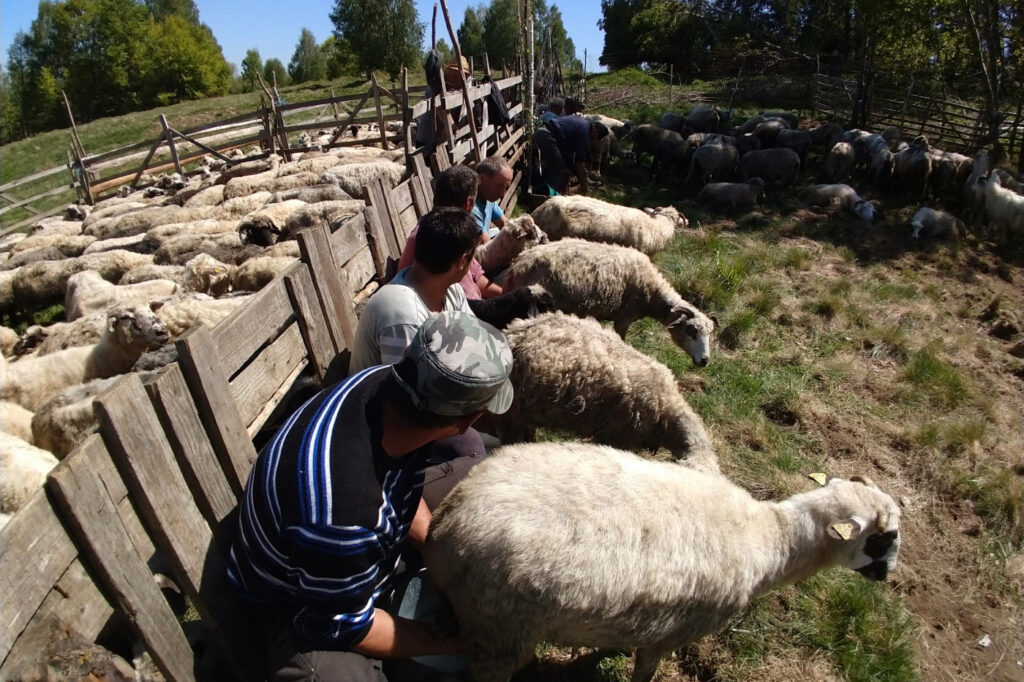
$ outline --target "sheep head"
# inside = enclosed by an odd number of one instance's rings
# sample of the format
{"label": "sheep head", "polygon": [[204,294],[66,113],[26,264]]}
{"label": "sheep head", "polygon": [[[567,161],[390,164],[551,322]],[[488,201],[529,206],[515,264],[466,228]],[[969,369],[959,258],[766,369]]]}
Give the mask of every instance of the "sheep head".
{"label": "sheep head", "polygon": [[159,347],[168,342],[170,335],[166,326],[149,308],[142,306],[134,308],[116,311],[108,316],[107,325],[107,332],[114,335],[122,348],[135,350],[140,353],[150,349]]}
{"label": "sheep head", "polygon": [[21,356],[32,352],[49,336],[49,332],[46,327],[39,325],[31,325],[23,332],[14,346],[12,351],[14,356]]}
{"label": "sheep head", "polygon": [[662,216],[670,220],[677,231],[688,227],[688,221],[684,214],[680,213],[677,209],[671,206],[661,207],[652,209],[648,208],[643,210],[651,217],[655,218]]}
{"label": "sheep head", "polygon": [[[900,511],[894,500],[875,485],[870,479],[855,476],[847,480],[832,477],[822,488],[792,498],[790,504],[804,509],[819,526],[825,543],[824,565],[842,565],[872,580],[884,580],[896,566],[900,542],[899,527]],[[811,568],[815,571],[824,566],[820,564]]]}
{"label": "sheep head", "polygon": [[238,229],[239,236],[243,244],[254,244],[266,247],[275,244],[282,234],[282,231],[269,216],[255,216],[240,225]]}
{"label": "sheep head", "polygon": [[181,288],[185,292],[207,292],[216,297],[225,294],[230,287],[230,279],[233,267],[219,261],[208,254],[200,253],[185,263],[185,273]]}
{"label": "sheep head", "polygon": [[689,354],[695,365],[705,367],[708,363],[710,356],[710,338],[716,323],[714,316],[708,316],[686,303],[680,303],[672,308],[671,316],[677,318],[666,326],[674,342]]}
{"label": "sheep head", "polygon": [[875,206],[870,202],[863,199],[857,199],[851,207],[851,212],[867,222],[872,222],[875,217]]}

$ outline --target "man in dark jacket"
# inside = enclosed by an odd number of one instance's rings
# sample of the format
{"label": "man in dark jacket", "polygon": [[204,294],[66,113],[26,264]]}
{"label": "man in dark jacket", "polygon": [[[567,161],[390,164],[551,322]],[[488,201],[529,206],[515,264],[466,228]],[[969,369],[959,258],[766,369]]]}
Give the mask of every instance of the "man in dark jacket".
{"label": "man in dark jacket", "polygon": [[533,136],[533,143],[539,152],[541,159],[541,177],[550,188],[561,194],[567,193],[570,173],[575,174],[580,184],[580,193],[586,195],[588,190],[587,165],[590,161],[589,149],[591,141],[601,139],[608,134],[608,129],[602,124],[577,115],[567,115],[550,120],[537,129]]}

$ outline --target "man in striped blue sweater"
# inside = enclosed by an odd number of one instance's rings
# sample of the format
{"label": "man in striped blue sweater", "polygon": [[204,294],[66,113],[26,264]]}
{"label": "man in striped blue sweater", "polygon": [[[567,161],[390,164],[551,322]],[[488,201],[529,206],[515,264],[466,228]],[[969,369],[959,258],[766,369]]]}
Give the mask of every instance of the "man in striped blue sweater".
{"label": "man in striped blue sweater", "polygon": [[282,625],[271,648],[270,680],[386,680],[379,659],[458,653],[457,639],[438,635],[424,623],[394,617],[381,607],[407,543],[418,550],[425,540],[431,514],[421,499],[425,461],[432,441],[465,432],[484,411],[503,413],[511,403],[511,353],[501,333],[464,312],[447,312],[428,318],[398,364],[368,368],[311,398],[284,424],[253,465],[239,512],[239,532],[229,560],[229,578]]}

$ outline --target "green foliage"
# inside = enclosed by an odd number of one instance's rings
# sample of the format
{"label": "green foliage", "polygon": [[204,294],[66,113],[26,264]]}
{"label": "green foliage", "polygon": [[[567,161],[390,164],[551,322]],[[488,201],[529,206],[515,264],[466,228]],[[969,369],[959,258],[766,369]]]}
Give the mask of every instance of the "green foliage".
{"label": "green foliage", "polygon": [[962,403],[967,396],[967,388],[965,382],[955,368],[938,358],[928,349],[923,349],[917,352],[912,353],[904,371],[904,378],[923,391],[926,396],[938,404],[949,407],[954,407]]}
{"label": "green foliage", "polygon": [[353,74],[357,70],[356,59],[349,44],[335,35],[331,35],[321,45],[321,50],[326,58],[327,77],[332,80],[348,74]]}
{"label": "green foliage", "polygon": [[[434,48],[439,52],[441,63],[445,64],[449,63],[455,59],[454,52],[443,39],[439,39]],[[426,59],[426,53],[424,56],[424,62]]]}
{"label": "green foliage", "polygon": [[294,53],[288,66],[288,72],[293,83],[301,83],[309,81],[325,79],[327,75],[327,61],[326,56],[310,30],[303,28]]}
{"label": "green foliage", "polygon": [[423,25],[418,22],[416,10],[412,0],[336,0],[334,11],[330,15],[336,37],[347,42],[356,58],[357,67],[368,73],[373,69],[383,69],[393,79],[397,78],[403,66],[409,67],[418,66],[420,61],[420,45],[423,33]]}
{"label": "green foliage", "polygon": [[516,52],[516,38],[518,31],[518,26],[515,0],[492,0],[483,20],[483,41],[491,64],[500,65],[503,61],[510,64],[514,63]]}
{"label": "green foliage", "polygon": [[150,67],[145,76],[145,82],[150,85],[146,102],[164,105],[180,101],[196,99],[216,93],[226,93],[231,81],[231,72],[211,31],[205,26],[190,23],[178,15],[171,15],[162,22],[150,21]]}
{"label": "green foliage", "polygon": [[[481,57],[487,49],[484,42],[482,17],[486,16],[487,10],[482,6],[479,8],[467,7],[464,16],[462,23],[456,32],[462,54],[468,56]],[[444,41],[439,40],[438,46]]]}
{"label": "green foliage", "polygon": [[165,19],[169,16],[177,16],[192,24],[199,24],[199,14],[197,9],[193,0],[145,0],[145,4],[153,16],[157,21],[161,21]]}
{"label": "green foliage", "polygon": [[267,60],[263,67],[263,79],[269,87],[273,87],[275,83],[278,87],[290,85],[291,78],[282,62],[276,58],[272,58]]}
{"label": "green foliage", "polygon": [[262,74],[264,70],[263,62],[258,50],[259,49],[253,48],[247,51],[245,56],[242,61],[240,78],[243,84],[243,91],[250,92],[256,90],[258,83],[257,74]]}

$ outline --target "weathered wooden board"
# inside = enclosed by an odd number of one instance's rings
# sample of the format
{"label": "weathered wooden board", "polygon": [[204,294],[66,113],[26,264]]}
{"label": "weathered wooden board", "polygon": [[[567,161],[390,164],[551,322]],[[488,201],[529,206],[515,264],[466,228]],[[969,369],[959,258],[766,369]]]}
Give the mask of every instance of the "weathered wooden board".
{"label": "weathered wooden board", "polygon": [[48,482],[78,540],[83,552],[126,616],[136,635],[142,639],[157,665],[171,679],[188,682],[193,680],[193,654],[175,617],[142,558],[137,554],[123,525],[114,502],[95,473],[99,467],[111,466],[109,454],[99,439],[93,439],[63,460],[51,473]]}
{"label": "weathered wooden board", "polygon": [[366,200],[377,212],[388,246],[389,253],[399,255],[404,244],[399,242],[394,230],[394,225],[397,219],[398,212],[390,198],[391,188],[379,180],[374,180],[366,188]]}
{"label": "weathered wooden board", "polygon": [[333,226],[329,237],[332,256],[336,264],[342,264],[346,262],[367,245],[366,225],[365,211],[353,216],[341,223]]}
{"label": "weathered wooden board", "polygon": [[353,296],[365,287],[368,282],[377,276],[376,269],[369,247],[365,247],[351,257],[342,267],[343,275],[348,288],[349,295]]}
{"label": "weathered wooden board", "polygon": [[229,547],[216,544],[211,528],[191,499],[190,492],[144,387],[137,375],[130,375],[117,383],[97,399],[97,411],[111,455],[117,464],[151,533],[174,567],[175,576],[203,617],[205,628],[222,647],[222,652],[241,678],[245,677],[244,657],[240,657],[243,630],[237,618],[238,608],[227,580],[225,558]]}
{"label": "weathered wooden board", "polygon": [[309,264],[312,278],[329,328],[336,352],[351,348],[355,335],[357,320],[351,301],[351,297],[338,273],[338,266],[334,260],[326,228],[322,227],[302,231],[298,237],[303,261]]}
{"label": "weathered wooden board", "polygon": [[226,375],[230,378],[234,377],[268,340],[277,336],[280,331],[293,320],[294,314],[283,277],[279,275],[262,289],[249,301],[219,323],[210,333],[217,350],[218,358]]}
{"label": "weathered wooden board", "polygon": [[238,500],[225,475],[199,415],[179,366],[175,363],[166,368],[146,385],[146,389],[193,497],[199,509],[216,534],[235,508]]}
{"label": "weathered wooden board", "polygon": [[368,206],[363,212],[366,228],[366,236],[377,276],[382,279],[387,276],[387,265],[389,256],[397,260],[400,254],[391,254],[388,249],[388,245],[379,216],[374,207]]}
{"label": "weathered wooden board", "polygon": [[285,274],[285,279],[296,313],[297,320],[308,352],[308,357],[319,379],[323,381],[329,367],[334,360],[335,354],[328,327],[324,317],[308,267],[305,263],[301,263],[301,268],[290,268]]}
{"label": "weathered wooden board", "polygon": [[293,322],[268,346],[252,359],[237,377],[230,382],[232,395],[249,433],[254,433],[254,421],[267,404],[271,397],[278,393],[287,378],[293,374],[298,366],[305,362],[307,353],[301,332],[297,323]]}
{"label": "weathered wooden board", "polygon": [[228,380],[217,360],[217,352],[209,330],[202,326],[197,326],[187,332],[176,343],[179,359],[179,365],[189,387],[195,404],[227,479],[236,497],[240,496],[256,453],[233,398]]}

